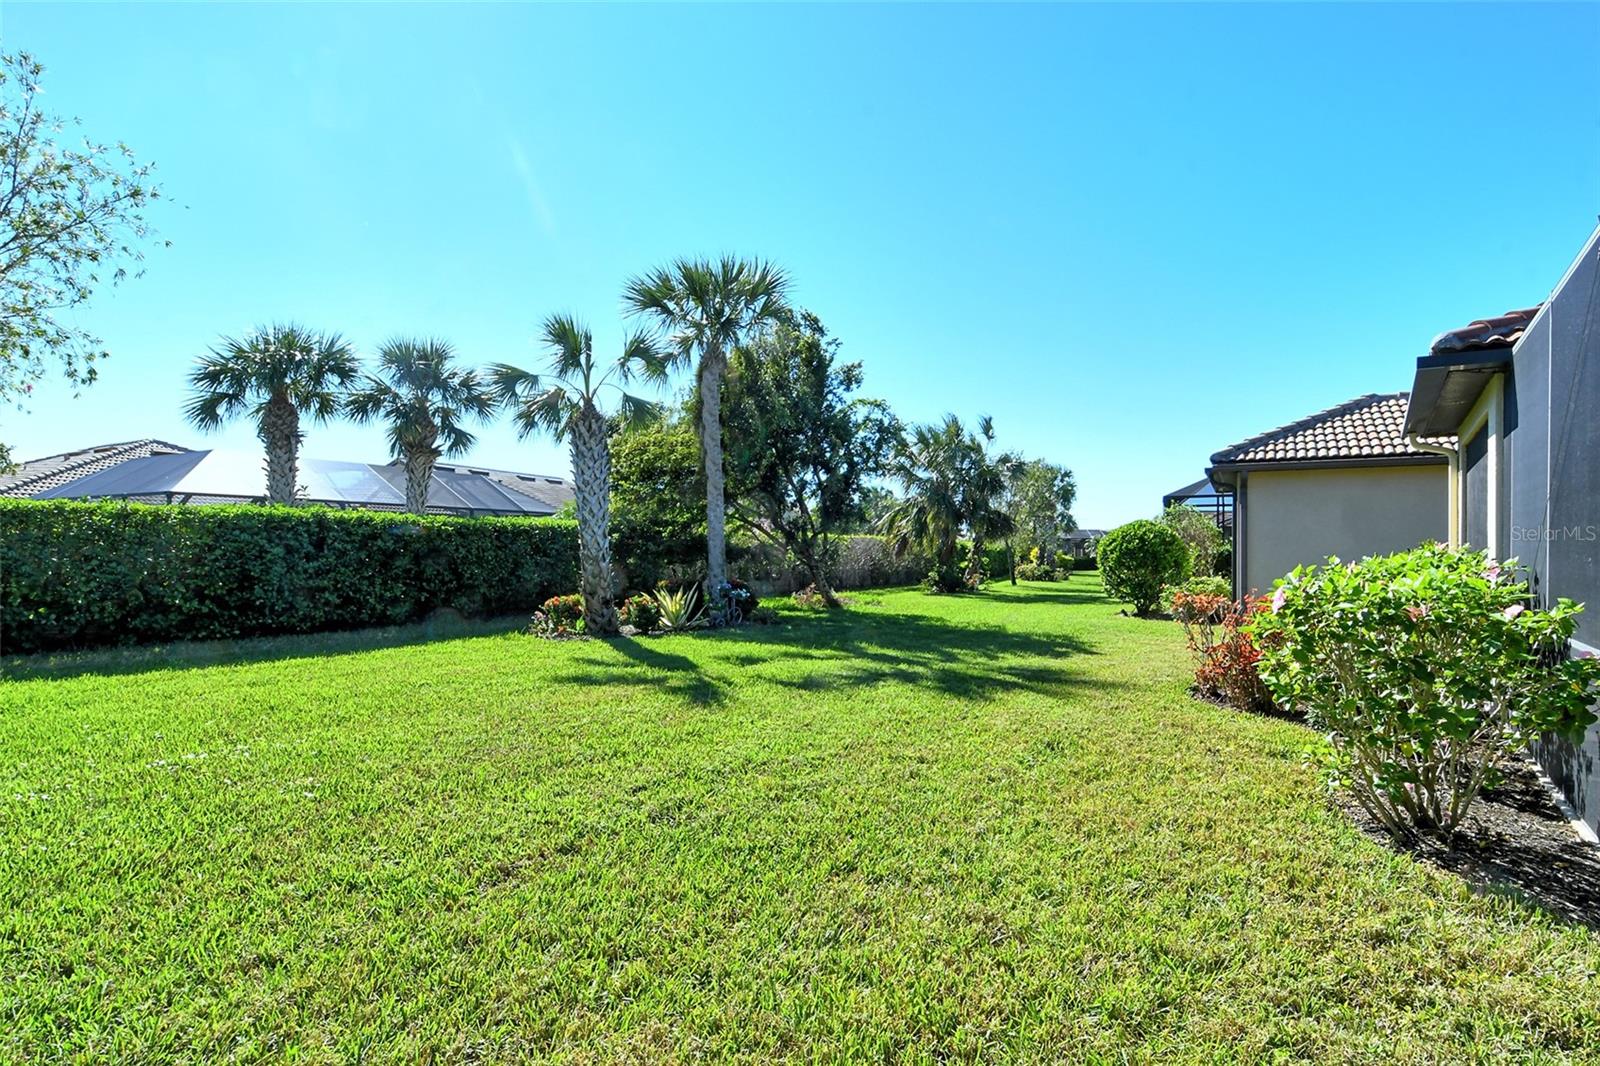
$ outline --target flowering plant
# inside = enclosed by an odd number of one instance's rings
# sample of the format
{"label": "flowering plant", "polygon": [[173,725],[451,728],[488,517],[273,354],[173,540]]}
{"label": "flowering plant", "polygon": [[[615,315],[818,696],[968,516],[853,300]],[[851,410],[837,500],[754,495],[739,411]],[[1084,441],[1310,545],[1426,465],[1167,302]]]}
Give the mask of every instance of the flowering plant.
{"label": "flowering plant", "polygon": [[1331,558],[1324,567],[1299,567],[1278,584],[1269,606],[1244,627],[1261,652],[1260,675],[1281,704],[1302,709],[1332,740],[1331,775],[1395,834],[1417,829],[1449,833],[1459,825],[1484,784],[1492,783],[1503,757],[1547,733],[1578,735],[1596,719],[1591,707],[1600,685],[1600,661],[1566,654],[1582,606],[1563,598],[1547,610],[1533,606],[1526,582],[1516,579],[1516,562],[1490,563],[1483,553],[1428,545],[1419,549],[1347,564]]}

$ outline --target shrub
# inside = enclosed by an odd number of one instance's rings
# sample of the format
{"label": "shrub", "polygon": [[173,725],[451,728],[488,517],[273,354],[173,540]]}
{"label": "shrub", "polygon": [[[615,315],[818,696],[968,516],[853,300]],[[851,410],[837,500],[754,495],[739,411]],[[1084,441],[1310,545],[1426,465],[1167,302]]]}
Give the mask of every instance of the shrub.
{"label": "shrub", "polygon": [[584,603],[581,595],[571,594],[548,598],[533,615],[529,631],[535,635],[551,638],[560,638],[578,635],[584,631]]}
{"label": "shrub", "polygon": [[1600,683],[1600,660],[1567,657],[1567,645],[1582,607],[1564,599],[1549,611],[1532,608],[1526,583],[1513,578],[1514,563],[1490,564],[1482,553],[1431,546],[1342,566],[1335,558],[1320,568],[1299,567],[1277,586],[1270,609],[1257,615],[1250,629],[1262,652],[1261,675],[1282,704],[1303,708],[1310,719],[1330,734],[1332,779],[1345,787],[1393,833],[1414,829],[1448,833],[1460,824],[1482,787],[1494,780],[1500,760],[1546,733],[1577,736],[1596,718],[1590,707]]}
{"label": "shrub", "polygon": [[953,563],[943,566],[936,566],[928,572],[921,582],[925,590],[932,593],[952,593],[966,591],[968,587],[963,568],[960,564]]}
{"label": "shrub", "polygon": [[706,623],[702,615],[698,584],[687,584],[676,589],[666,586],[659,587],[653,594],[658,610],[660,627],[663,631],[677,632],[700,627]]}
{"label": "shrub", "polygon": [[1065,551],[1055,551],[1053,560],[1054,566],[1057,571],[1065,576],[1059,579],[1064,580],[1068,579],[1074,569],[1074,558]]}
{"label": "shrub", "polygon": [[1138,615],[1148,615],[1157,604],[1162,586],[1180,582],[1187,577],[1189,549],[1176,533],[1161,523],[1150,520],[1136,520],[1111,531],[1099,542],[1097,556],[1106,592],[1112,598],[1131,604]]}
{"label": "shrub", "polygon": [[660,623],[661,613],[656,601],[650,594],[639,593],[626,599],[620,608],[619,617],[622,624],[629,626],[641,633],[648,633],[656,629]]}
{"label": "shrub", "polygon": [[52,649],[193,639],[220,639],[399,624],[420,619],[440,607],[479,617],[531,612],[549,596],[578,586],[576,525],[552,519],[422,517],[384,512],[247,505],[169,506],[68,501],[0,500],[0,638],[7,653],[25,653]]}
{"label": "shrub", "polygon": [[[1261,655],[1248,630],[1249,620],[1266,605],[1264,599],[1248,603],[1234,603],[1226,591],[1219,592],[1202,587],[1191,591],[1180,588],[1171,596],[1171,612],[1184,627],[1190,650],[1196,655],[1195,692],[1200,697],[1218,701],[1240,710],[1267,711],[1273,708],[1272,696],[1260,676],[1258,666]],[[1212,579],[1196,579],[1186,584],[1193,585]]]}
{"label": "shrub", "polygon": [[1181,596],[1190,597],[1214,597],[1226,602],[1231,599],[1231,584],[1228,579],[1219,577],[1193,577],[1182,583],[1163,587],[1159,601],[1162,610],[1181,621],[1177,600]]}
{"label": "shrub", "polygon": [[1053,567],[1040,561],[1040,550],[1036,545],[1030,551],[1023,561],[1017,564],[1016,575],[1019,580],[1043,581],[1055,579],[1055,571]]}
{"label": "shrub", "polygon": [[1189,553],[1189,572],[1197,575],[1208,576],[1216,572],[1212,569],[1218,552],[1224,544],[1224,539],[1215,519],[1209,514],[1180,503],[1172,503],[1164,512],[1159,521],[1182,539]]}

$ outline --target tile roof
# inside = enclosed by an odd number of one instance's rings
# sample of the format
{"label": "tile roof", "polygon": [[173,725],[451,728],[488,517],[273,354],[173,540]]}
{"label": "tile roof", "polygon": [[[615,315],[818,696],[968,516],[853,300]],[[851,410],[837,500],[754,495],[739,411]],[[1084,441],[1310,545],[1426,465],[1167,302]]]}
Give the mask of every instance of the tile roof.
{"label": "tile roof", "polygon": [[1439,334],[1430,345],[1430,354],[1464,352],[1511,346],[1519,339],[1543,304],[1523,309],[1510,311],[1498,316],[1474,321],[1466,326]]}
{"label": "tile roof", "polygon": [[25,498],[68,484],[81,478],[119,465],[130,460],[144,458],[152,455],[185,453],[190,449],[161,440],[146,439],[97,446],[28,461],[20,464],[9,474],[0,475],[0,497]]}
{"label": "tile roof", "polygon": [[[1431,454],[1410,445],[1403,431],[1408,396],[1407,392],[1388,394],[1369,394],[1235,444],[1210,456],[1213,465],[1230,465],[1419,457]],[[1454,438],[1422,438],[1429,443],[1444,443]]]}

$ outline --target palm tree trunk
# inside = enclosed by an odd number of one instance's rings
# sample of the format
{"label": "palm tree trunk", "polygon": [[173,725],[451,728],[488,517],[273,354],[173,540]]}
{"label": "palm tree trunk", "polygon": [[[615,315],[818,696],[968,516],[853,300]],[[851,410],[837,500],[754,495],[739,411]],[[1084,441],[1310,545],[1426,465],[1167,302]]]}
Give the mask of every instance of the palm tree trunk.
{"label": "palm tree trunk", "polygon": [[721,349],[711,349],[702,356],[699,369],[700,415],[700,432],[706,477],[707,560],[706,593],[726,581],[726,511],[720,412],[721,388],[726,359]]}
{"label": "palm tree trunk", "polygon": [[294,504],[297,490],[297,456],[300,437],[298,426],[298,412],[287,396],[274,396],[268,401],[262,414],[258,434],[265,448],[267,465],[267,498],[269,503],[287,505]]}
{"label": "palm tree trunk", "polygon": [[969,587],[975,587],[981,578],[982,570],[982,555],[984,548],[984,538],[980,535],[975,535],[972,542],[968,563],[964,577]]}
{"label": "palm tree trunk", "polygon": [[586,404],[575,420],[571,446],[578,525],[581,591],[584,602],[586,631],[596,635],[612,634],[618,630],[618,612],[613,602],[614,584],[609,538],[610,459],[605,419],[592,404]]}
{"label": "palm tree trunk", "polygon": [[427,513],[427,497],[433,471],[438,455],[432,448],[419,448],[407,452],[405,456],[406,490],[406,509],[410,514],[422,515]]}

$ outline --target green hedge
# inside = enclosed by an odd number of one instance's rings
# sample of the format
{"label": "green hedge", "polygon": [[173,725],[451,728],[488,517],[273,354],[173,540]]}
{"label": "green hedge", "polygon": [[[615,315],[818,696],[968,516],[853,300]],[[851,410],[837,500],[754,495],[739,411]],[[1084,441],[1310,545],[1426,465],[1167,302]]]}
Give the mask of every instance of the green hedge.
{"label": "green hedge", "polygon": [[0,500],[0,649],[7,653],[185,639],[214,639],[395,624],[416,620],[441,606],[479,617],[532,610],[548,596],[578,587],[576,523],[555,519],[426,517],[313,507],[179,506],[15,500]]}

